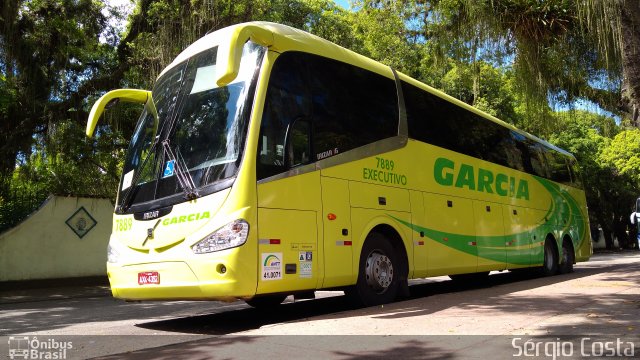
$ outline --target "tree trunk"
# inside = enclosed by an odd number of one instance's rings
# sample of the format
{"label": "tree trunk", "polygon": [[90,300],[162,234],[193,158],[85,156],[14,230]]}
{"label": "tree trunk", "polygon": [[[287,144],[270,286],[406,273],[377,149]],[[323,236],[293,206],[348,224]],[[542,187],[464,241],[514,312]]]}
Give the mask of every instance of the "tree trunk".
{"label": "tree trunk", "polygon": [[621,23],[622,47],[623,83],[622,92],[622,104],[631,117],[632,122],[635,126],[640,127],[640,27],[640,1],[636,0],[623,0],[622,5]]}
{"label": "tree trunk", "polygon": [[608,226],[602,225],[604,239],[605,241],[606,249],[612,250],[614,247],[614,242],[612,237],[612,233]]}

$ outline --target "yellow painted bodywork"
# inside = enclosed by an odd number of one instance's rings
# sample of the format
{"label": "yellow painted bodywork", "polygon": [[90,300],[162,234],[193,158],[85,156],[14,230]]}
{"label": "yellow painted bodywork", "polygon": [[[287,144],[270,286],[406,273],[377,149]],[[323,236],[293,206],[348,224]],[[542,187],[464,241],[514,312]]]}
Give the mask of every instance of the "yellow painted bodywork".
{"label": "yellow painted bodywork", "polygon": [[[584,191],[557,184],[558,194],[553,194],[531,175],[483,161],[410,139],[399,149],[354,161],[277,179],[257,182],[255,165],[262,112],[271,69],[280,53],[291,51],[309,52],[355,65],[393,79],[393,74],[388,67],[302,31],[271,23],[239,24],[224,34],[233,34],[231,38],[219,39],[218,64],[226,64],[215,80],[219,85],[228,83],[235,78],[242,46],[247,38],[268,48],[259,76],[241,168],[232,187],[217,193],[175,205],[171,213],[157,220],[137,221],[130,215],[115,215],[111,244],[120,255],[118,262],[107,264],[113,296],[125,299],[218,299],[251,298],[257,294],[282,293],[348,286],[356,283],[362,247],[370,231],[388,231],[396,233],[409,267],[410,278],[534,266],[542,263],[541,241],[551,233],[558,241],[558,250],[563,236],[569,236],[576,246],[576,261],[586,261],[592,253]],[[434,180],[434,166],[437,158],[447,158],[458,164],[467,164],[528,182],[529,198],[525,199],[451,186],[443,186]],[[190,247],[225,224],[242,218],[250,224],[248,239],[243,246],[208,254],[194,254]],[[561,196],[569,196],[576,201],[585,229],[559,221],[551,224],[546,217],[562,202]],[[137,285],[137,273],[157,270],[160,275],[160,285]],[[402,79],[466,108],[464,104],[401,74]],[[93,132],[98,116],[110,98],[103,98],[88,122],[87,133]],[[393,175],[379,167],[378,158],[394,161]],[[157,225],[154,238],[145,242],[148,229]],[[143,92],[132,93],[130,98],[141,101]],[[496,120],[471,108],[492,122]]]}

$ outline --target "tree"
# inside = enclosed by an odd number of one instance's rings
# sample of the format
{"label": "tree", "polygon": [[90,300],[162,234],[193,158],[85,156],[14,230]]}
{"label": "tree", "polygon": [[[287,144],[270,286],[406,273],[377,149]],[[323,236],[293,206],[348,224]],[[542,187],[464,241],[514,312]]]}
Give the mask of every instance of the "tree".
{"label": "tree", "polygon": [[584,0],[578,3],[579,17],[583,25],[584,30],[593,34],[599,51],[604,54],[609,68],[617,69],[622,68],[622,81],[620,106],[622,110],[636,127],[640,127],[640,64],[637,60],[640,56],[640,2],[633,0]]}
{"label": "tree", "polygon": [[10,178],[18,155],[25,156],[30,154],[33,134],[42,134],[47,132],[50,124],[61,117],[66,118],[74,115],[72,106],[58,110],[56,105],[62,102],[81,85],[83,79],[97,69],[90,64],[97,64],[103,55],[103,48],[98,41],[99,35],[106,26],[106,20],[100,12],[101,8],[96,2],[85,0],[74,2],[59,2],[39,0],[31,1],[6,1],[2,3],[0,22],[0,43],[2,47],[0,54],[0,69],[2,70],[3,110],[0,114],[0,174],[5,181]]}
{"label": "tree", "polygon": [[[60,0],[14,0],[1,3],[0,32],[0,167],[1,198],[14,181],[35,181],[48,183],[45,187],[57,192],[112,196],[119,173],[117,165],[135,125],[139,107],[119,105],[105,116],[98,129],[96,138],[80,151],[86,141],[80,130],[84,126],[91,103],[105,91],[120,87],[150,88],[157,74],[185,47],[208,32],[239,22],[254,20],[270,20],[289,24],[301,28],[314,19],[313,24],[323,24],[320,14],[335,8],[334,4],[326,0],[300,1],[293,2],[281,0],[243,1],[139,0],[123,34],[118,34],[104,14],[105,4],[91,0],[66,1]],[[95,174],[100,180],[92,184],[86,174]],[[112,18],[123,16],[115,9],[108,9]],[[87,182],[83,184],[71,180],[75,171],[75,179],[87,178]],[[21,168],[16,179],[13,175],[16,164]]]}
{"label": "tree", "polygon": [[619,132],[602,152],[599,159],[614,169],[619,175],[626,175],[634,179],[640,179],[640,129],[633,129]]}
{"label": "tree", "polygon": [[563,130],[554,134],[549,138],[550,142],[571,152],[576,156],[583,181],[589,210],[590,222],[594,224],[598,224],[602,227],[607,248],[613,248],[613,236],[615,232],[622,244],[624,236],[620,230],[626,227],[631,206],[638,195],[635,190],[640,184],[638,176],[634,176],[630,171],[624,172],[617,168],[615,162],[624,163],[623,158],[632,156],[633,150],[619,157],[615,153],[635,140],[640,140],[636,133],[640,134],[640,130],[632,130],[633,136],[627,135],[627,131],[619,131],[614,121],[609,117],[594,114],[583,111],[572,111],[554,114],[555,121],[561,124]]}
{"label": "tree", "polygon": [[[452,54],[478,54],[495,58],[503,62],[513,61],[514,74],[518,80],[519,90],[525,97],[526,103],[538,108],[545,108],[550,98],[559,103],[570,104],[577,98],[588,99],[604,109],[636,119],[635,100],[640,80],[636,75],[637,59],[640,37],[638,23],[640,3],[633,0],[600,1],[596,0],[499,0],[478,2],[471,0],[442,0],[428,5],[434,8],[434,24],[425,23],[423,32]],[[553,121],[546,112],[533,111],[544,115],[543,121]],[[630,105],[621,107],[620,98]]]}

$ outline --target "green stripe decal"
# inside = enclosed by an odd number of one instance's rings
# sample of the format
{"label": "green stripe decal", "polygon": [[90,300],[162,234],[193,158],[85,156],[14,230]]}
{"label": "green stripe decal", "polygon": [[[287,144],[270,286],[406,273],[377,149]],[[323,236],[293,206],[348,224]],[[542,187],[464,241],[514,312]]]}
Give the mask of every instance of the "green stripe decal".
{"label": "green stripe decal", "polygon": [[[533,249],[543,247],[545,238],[551,229],[562,228],[564,234],[570,233],[576,250],[586,238],[586,224],[577,201],[565,190],[558,185],[548,180],[534,176],[533,177],[548,191],[552,199],[550,206],[545,215],[532,229],[518,233],[493,236],[481,236],[457,234],[428,228],[408,222],[391,215],[387,215],[403,225],[418,233],[423,232],[425,237],[448,247],[478,257],[478,249],[482,250],[479,257],[496,262],[504,262],[506,255],[508,264],[521,265],[527,265],[539,262],[529,257]],[[531,236],[537,236],[534,241]]]}

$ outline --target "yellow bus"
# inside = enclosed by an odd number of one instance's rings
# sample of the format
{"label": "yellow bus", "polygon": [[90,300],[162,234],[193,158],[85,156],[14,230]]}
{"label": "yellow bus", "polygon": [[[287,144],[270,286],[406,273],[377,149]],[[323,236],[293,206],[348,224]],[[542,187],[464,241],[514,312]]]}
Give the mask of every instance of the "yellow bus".
{"label": "yellow bus", "polygon": [[279,305],[288,295],[311,296],[317,289],[341,289],[364,305],[385,304],[408,292],[407,279],[445,275],[476,281],[494,270],[539,267],[548,275],[571,272],[576,261],[587,261],[592,253],[586,204],[574,156],[390,68],[304,31],[273,23],[253,22],[236,25],[208,34],[188,47],[160,74],[152,91],[125,89],[108,92],[93,105],[87,125],[87,136],[91,136],[106,105],[117,100],[141,103],[145,105],[127,151],[114,214],[113,229],[108,248],[108,275],[114,297],[129,300],[242,299],[254,306]]}

